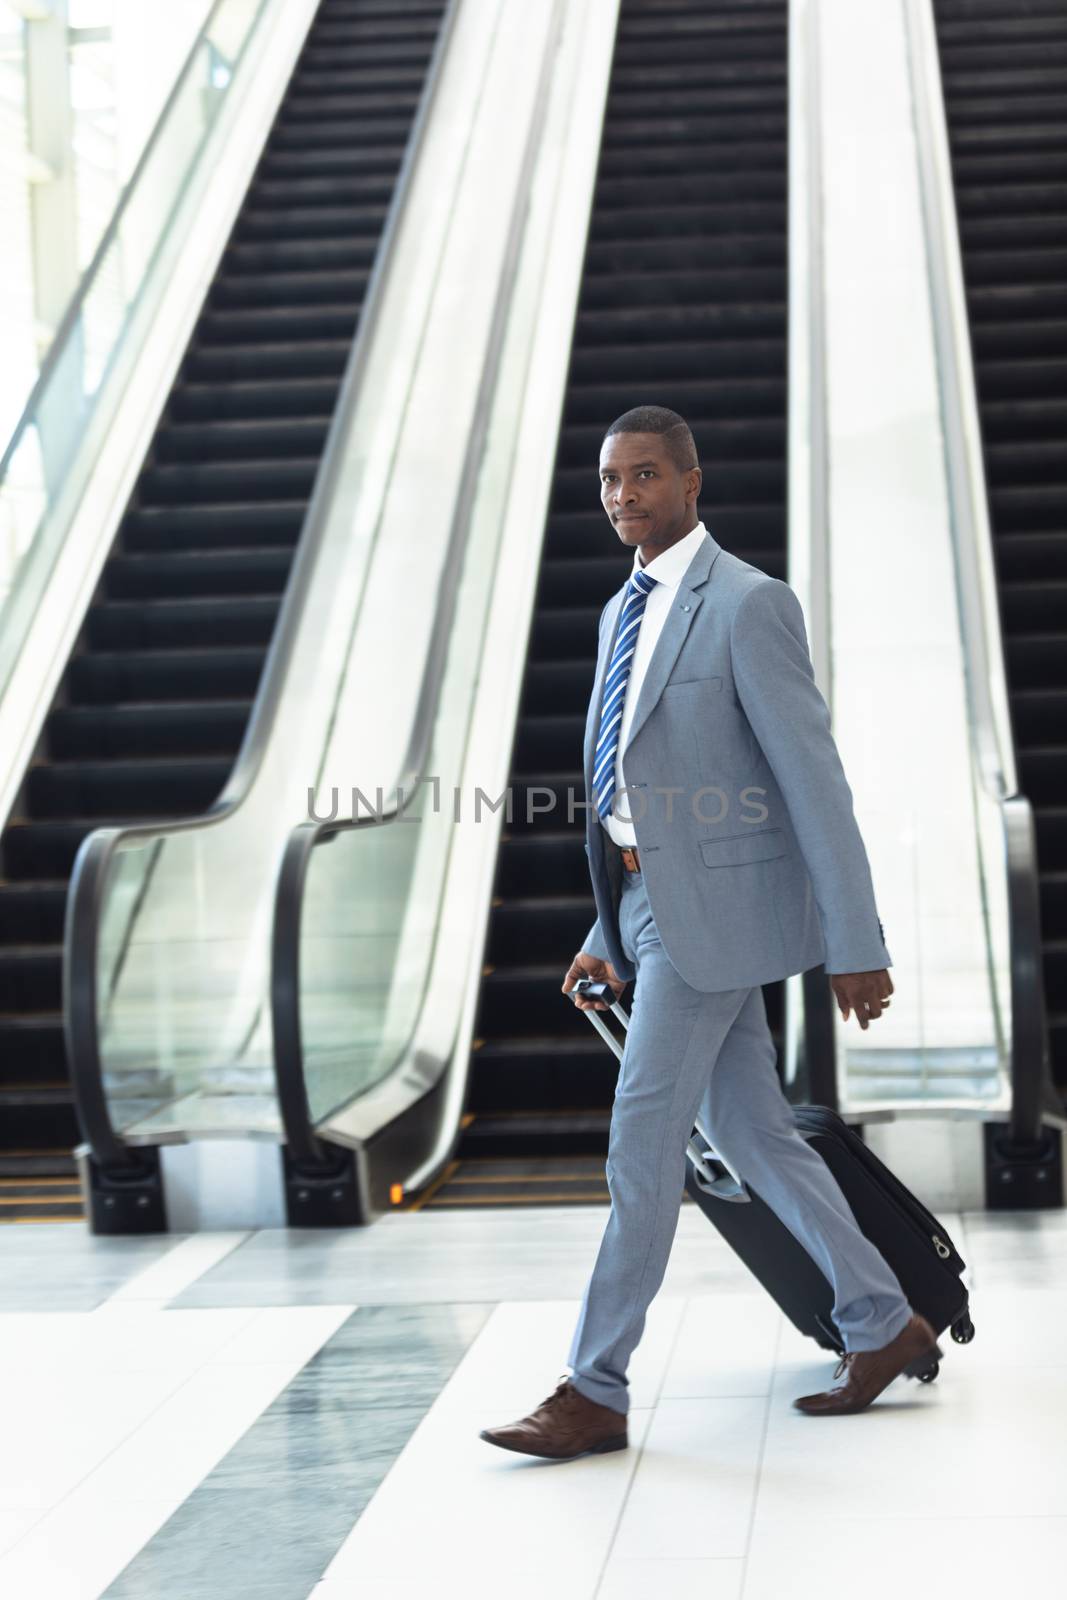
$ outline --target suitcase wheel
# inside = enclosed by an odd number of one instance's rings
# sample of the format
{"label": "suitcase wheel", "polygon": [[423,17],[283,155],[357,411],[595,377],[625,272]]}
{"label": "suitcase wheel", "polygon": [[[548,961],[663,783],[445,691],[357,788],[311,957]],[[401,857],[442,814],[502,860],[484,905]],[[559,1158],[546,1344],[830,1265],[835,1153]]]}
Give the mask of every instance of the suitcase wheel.
{"label": "suitcase wheel", "polygon": [[917,1378],[920,1382],[927,1383],[933,1382],[938,1376],[940,1369],[940,1363],[943,1353],[939,1345],[935,1343],[933,1350],[915,1359],[903,1368],[903,1373],[909,1378]]}
{"label": "suitcase wheel", "polygon": [[958,1343],[965,1344],[970,1342],[974,1337],[975,1329],[969,1314],[965,1313],[951,1325],[951,1336]]}

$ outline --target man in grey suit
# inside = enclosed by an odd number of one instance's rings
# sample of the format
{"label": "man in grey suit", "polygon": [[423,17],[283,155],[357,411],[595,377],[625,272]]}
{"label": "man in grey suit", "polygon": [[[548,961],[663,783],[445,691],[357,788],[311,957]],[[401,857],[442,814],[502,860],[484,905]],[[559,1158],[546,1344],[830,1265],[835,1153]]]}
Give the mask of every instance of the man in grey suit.
{"label": "man in grey suit", "polygon": [[830,1169],[799,1133],[778,1077],[760,986],[824,963],[841,1013],[866,1029],[889,1005],[893,988],[865,850],[824,701],[814,681],[801,607],[790,587],[722,549],[696,516],[701,474],[690,428],[675,411],[640,406],[611,424],[599,457],[602,503],[620,541],[635,551],[632,575],[601,613],[597,671],[584,734],[587,850],[598,917],[562,983],[567,994],[583,976],[608,982],[616,995],[637,979],[611,1121],[606,1171],[612,1205],[569,1352],[570,1372],[530,1416],[480,1435],[503,1448],[559,1459],[627,1447],[627,1365],[666,1270],[683,1192],[687,1140],[698,1117],[716,1149],[805,1246],[834,1288],[834,1318],[846,1350],[843,1384],[793,1402],[809,1415],[836,1415],[860,1410],[937,1341],[934,1329],[909,1304],[893,1271],[861,1230]]}

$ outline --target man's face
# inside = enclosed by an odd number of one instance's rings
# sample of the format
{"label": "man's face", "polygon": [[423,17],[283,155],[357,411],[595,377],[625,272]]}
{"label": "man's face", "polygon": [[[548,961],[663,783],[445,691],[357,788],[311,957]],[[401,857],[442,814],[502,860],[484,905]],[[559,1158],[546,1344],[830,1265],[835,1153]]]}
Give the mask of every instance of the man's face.
{"label": "man's face", "polygon": [[642,560],[646,562],[659,550],[668,547],[696,523],[693,512],[700,484],[700,469],[681,472],[669,457],[659,434],[621,433],[605,438],[600,457],[601,502],[623,545],[642,547]]}

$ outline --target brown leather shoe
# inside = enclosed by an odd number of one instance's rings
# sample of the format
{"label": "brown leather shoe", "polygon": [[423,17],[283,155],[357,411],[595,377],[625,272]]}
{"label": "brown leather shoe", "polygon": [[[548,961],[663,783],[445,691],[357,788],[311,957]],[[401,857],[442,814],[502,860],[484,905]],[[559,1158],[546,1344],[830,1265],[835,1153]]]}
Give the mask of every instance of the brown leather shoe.
{"label": "brown leather shoe", "polygon": [[564,1375],[555,1389],[530,1415],[510,1425],[482,1430],[479,1436],[486,1441],[506,1449],[559,1460],[569,1460],[587,1453],[603,1453],[626,1448],[628,1444],[626,1416],[618,1411],[587,1399]]}
{"label": "brown leather shoe", "polygon": [[[793,1401],[796,1407],[810,1415],[835,1415],[852,1413],[864,1409],[902,1372],[925,1356],[939,1354],[935,1330],[922,1315],[913,1314],[905,1328],[886,1346],[871,1352],[850,1352],[842,1357],[834,1374],[835,1378],[846,1372],[845,1382],[826,1392],[799,1397]],[[917,1373],[907,1372],[909,1378]]]}

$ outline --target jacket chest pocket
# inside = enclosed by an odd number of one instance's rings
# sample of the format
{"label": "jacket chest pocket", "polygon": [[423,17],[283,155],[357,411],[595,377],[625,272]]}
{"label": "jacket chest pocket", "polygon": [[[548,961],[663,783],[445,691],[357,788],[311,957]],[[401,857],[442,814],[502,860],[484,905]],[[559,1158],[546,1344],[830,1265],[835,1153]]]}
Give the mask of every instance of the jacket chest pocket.
{"label": "jacket chest pocket", "polygon": [[712,867],[731,866],[774,859],[787,853],[782,828],[772,828],[741,835],[733,835],[721,838],[705,838],[698,841],[705,866]]}
{"label": "jacket chest pocket", "polygon": [[662,692],[663,696],[706,696],[710,701],[717,697],[722,700],[723,680],[721,676],[711,676],[677,680],[673,679],[665,686]]}

